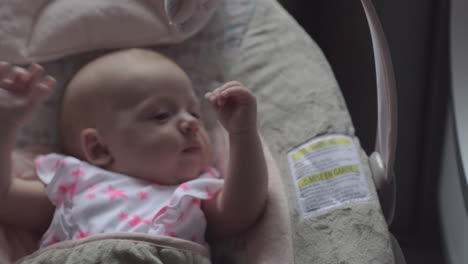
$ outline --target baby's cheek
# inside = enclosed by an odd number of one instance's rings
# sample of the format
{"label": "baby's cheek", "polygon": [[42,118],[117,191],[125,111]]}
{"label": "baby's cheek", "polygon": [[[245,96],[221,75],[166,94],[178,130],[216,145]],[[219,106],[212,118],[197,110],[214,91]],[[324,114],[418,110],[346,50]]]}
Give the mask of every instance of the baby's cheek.
{"label": "baby's cheek", "polygon": [[167,136],[169,137],[158,137],[156,136],[144,141],[139,147],[141,151],[137,156],[145,157],[151,159],[155,162],[154,159],[161,160],[167,159],[171,157],[174,153],[174,152],[178,150],[179,145],[178,141],[173,137]]}

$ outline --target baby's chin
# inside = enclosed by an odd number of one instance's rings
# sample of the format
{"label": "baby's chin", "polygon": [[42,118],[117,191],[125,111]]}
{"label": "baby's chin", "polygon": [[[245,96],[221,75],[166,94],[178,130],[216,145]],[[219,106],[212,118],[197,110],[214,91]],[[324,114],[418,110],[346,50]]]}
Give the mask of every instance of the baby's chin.
{"label": "baby's chin", "polygon": [[200,177],[203,172],[203,170],[198,169],[187,173],[176,175],[174,175],[173,181],[174,179],[174,184],[180,184],[188,181],[193,180]]}
{"label": "baby's chin", "polygon": [[196,170],[192,172],[173,174],[169,174],[169,173],[162,175],[150,175],[139,177],[136,178],[140,178],[151,182],[156,184],[163,185],[178,185],[188,181],[193,180],[199,177],[202,173],[202,171]]}

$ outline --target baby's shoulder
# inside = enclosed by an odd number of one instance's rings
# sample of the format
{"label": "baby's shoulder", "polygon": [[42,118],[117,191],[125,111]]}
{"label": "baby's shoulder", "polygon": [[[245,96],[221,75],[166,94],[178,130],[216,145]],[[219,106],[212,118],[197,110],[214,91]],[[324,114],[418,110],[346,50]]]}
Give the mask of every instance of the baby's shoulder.
{"label": "baby's shoulder", "polygon": [[53,179],[60,175],[66,174],[67,171],[73,172],[83,167],[82,163],[80,160],[73,157],[57,153],[52,153],[44,155],[39,155],[34,159],[34,163],[38,176],[41,181],[47,185],[51,183]]}

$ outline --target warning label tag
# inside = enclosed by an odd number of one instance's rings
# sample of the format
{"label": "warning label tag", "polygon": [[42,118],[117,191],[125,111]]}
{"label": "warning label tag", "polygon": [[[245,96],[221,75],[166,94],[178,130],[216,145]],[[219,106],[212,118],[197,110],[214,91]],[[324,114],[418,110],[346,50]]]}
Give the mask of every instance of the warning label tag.
{"label": "warning label tag", "polygon": [[350,204],[367,200],[371,198],[367,183],[362,167],[357,149],[351,137],[343,135],[327,135],[315,138],[301,145],[288,153],[288,159],[293,179],[295,184],[296,193],[301,209],[301,217],[307,218],[335,208]]}

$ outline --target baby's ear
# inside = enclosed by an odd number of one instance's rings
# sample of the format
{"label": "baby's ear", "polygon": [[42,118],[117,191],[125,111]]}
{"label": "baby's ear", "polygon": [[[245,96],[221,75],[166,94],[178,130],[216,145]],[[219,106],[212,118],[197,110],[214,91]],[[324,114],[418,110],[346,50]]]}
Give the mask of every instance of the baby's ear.
{"label": "baby's ear", "polygon": [[85,128],[81,133],[80,137],[80,141],[83,152],[87,162],[99,167],[105,167],[111,164],[113,159],[110,152],[106,145],[102,142],[100,138],[99,133],[96,129],[92,128]]}

